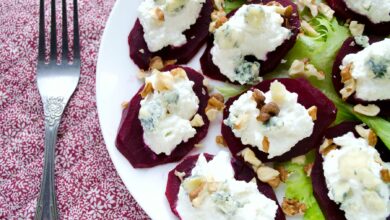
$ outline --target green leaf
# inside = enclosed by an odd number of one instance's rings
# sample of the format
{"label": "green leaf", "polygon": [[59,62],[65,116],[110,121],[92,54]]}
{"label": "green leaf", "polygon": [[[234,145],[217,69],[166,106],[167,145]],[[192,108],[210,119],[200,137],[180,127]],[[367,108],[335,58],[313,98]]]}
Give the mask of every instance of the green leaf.
{"label": "green leaf", "polygon": [[230,84],[226,84],[223,86],[219,86],[215,87],[226,99],[232,97],[236,96],[244,92],[250,88],[251,87],[243,86],[235,86]]}
{"label": "green leaf", "polygon": [[[317,202],[313,194],[313,190],[312,185],[311,178],[307,176],[304,170],[304,165],[298,164],[291,162],[286,162],[282,164],[289,173],[289,177],[286,181],[285,197],[291,199],[295,199],[302,203],[306,205],[307,209],[304,215],[304,220],[325,220],[321,210],[319,207]],[[306,164],[314,162],[314,152],[311,152],[306,155]]]}
{"label": "green leaf", "polygon": [[238,8],[246,2],[245,0],[225,0],[225,3],[224,8],[226,12],[227,13],[231,12],[233,10]]}

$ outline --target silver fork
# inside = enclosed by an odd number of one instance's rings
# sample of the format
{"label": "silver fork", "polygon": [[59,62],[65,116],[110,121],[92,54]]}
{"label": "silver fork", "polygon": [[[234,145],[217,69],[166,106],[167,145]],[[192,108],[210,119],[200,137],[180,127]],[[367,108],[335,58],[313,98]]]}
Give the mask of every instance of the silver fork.
{"label": "silver fork", "polygon": [[58,219],[56,200],[54,175],[55,167],[55,148],[58,129],[63,112],[70,98],[77,86],[80,75],[80,52],[79,37],[78,14],[77,0],[73,0],[74,8],[74,49],[73,47],[74,55],[73,62],[70,64],[68,59],[69,53],[68,46],[66,0],[62,0],[62,51],[61,64],[57,64],[57,52],[56,19],[55,0],[51,0],[51,16],[50,51],[50,56],[49,63],[45,63],[45,37],[44,14],[44,0],[40,0],[39,35],[38,61],[37,68],[37,83],[39,92],[44,106],[45,126],[44,168],[39,196],[35,215],[35,219]]}

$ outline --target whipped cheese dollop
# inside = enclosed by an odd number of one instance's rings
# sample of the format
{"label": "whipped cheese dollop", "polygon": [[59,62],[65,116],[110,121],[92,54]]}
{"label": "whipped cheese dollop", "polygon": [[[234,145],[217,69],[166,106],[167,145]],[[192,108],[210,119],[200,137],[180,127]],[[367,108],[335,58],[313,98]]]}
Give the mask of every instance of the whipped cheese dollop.
{"label": "whipped cheese dollop", "polygon": [[323,168],[327,187],[329,191],[328,195],[330,199],[336,202],[345,213],[347,220],[373,220],[386,219],[390,214],[390,184],[384,182],[381,178],[380,171],[385,168],[389,168],[390,163],[384,163],[381,159],[379,154],[375,148],[369,145],[365,139],[356,137],[350,132],[339,137],[333,139],[333,143],[337,144],[341,148],[332,150],[324,156]]}
{"label": "whipped cheese dollop", "polygon": [[[253,92],[249,91],[243,94],[230,106],[228,118],[224,120],[224,123],[231,128],[235,136],[239,138],[244,145],[250,145],[257,148],[261,151],[268,153],[268,158],[272,158],[283,154],[287,152],[301,140],[311,135],[313,131],[314,123],[305,107],[298,102],[298,94],[288,91],[284,85],[278,81],[271,82],[270,90],[264,94],[266,103],[274,102],[279,106],[280,112],[275,116],[271,117],[269,121],[264,123],[256,119],[261,114],[253,97]],[[267,136],[269,143],[269,149],[264,149],[263,140]]]}
{"label": "whipped cheese dollop", "polygon": [[373,23],[389,22],[390,20],[390,1],[386,0],[343,0],[346,4],[348,8],[354,11],[359,14],[363,15],[369,18],[369,20]]}
{"label": "whipped cheese dollop", "polygon": [[352,78],[356,80],[356,97],[363,100],[369,101],[373,101],[390,99],[390,94],[389,90],[390,86],[390,39],[385,39],[381,41],[374,43],[357,53],[347,55],[343,60],[340,69],[343,69],[352,62],[351,72]]}
{"label": "whipped cheese dollop", "polygon": [[260,63],[255,61],[254,62],[246,61],[244,56],[254,56],[259,60],[263,61],[267,59],[267,53],[272,52],[286,40],[290,38],[291,32],[290,30],[282,26],[284,20],[282,16],[276,12],[278,6],[268,6],[257,4],[252,4],[248,5],[244,5],[225,23],[214,32],[214,45],[211,50],[212,60],[214,64],[218,67],[221,73],[229,78],[233,82],[238,82],[241,84],[254,84],[262,80],[259,76]]}
{"label": "whipped cheese dollop", "polygon": [[183,33],[185,30],[189,29],[191,25],[195,23],[206,0],[144,0],[138,8],[138,17],[143,28],[144,32],[144,38],[150,51],[155,52],[160,50],[167,46],[173,46],[178,47],[186,43],[187,39]]}
{"label": "whipped cheese dollop", "polygon": [[[222,151],[216,155],[213,159],[207,162],[203,154],[200,155],[196,164],[192,171],[191,176],[187,177],[182,183],[179,190],[177,204],[176,208],[182,220],[224,220],[228,219],[233,220],[242,220],[246,219],[255,220],[271,220],[275,219],[276,213],[278,207],[275,201],[268,198],[258,191],[256,182],[247,182],[234,179],[234,171],[231,164],[231,158],[227,152]],[[194,192],[197,192],[196,196],[194,198]]]}
{"label": "whipped cheese dollop", "polygon": [[[151,76],[147,77],[145,81],[146,84],[151,83],[154,91],[148,94],[141,102],[141,106],[138,117],[141,122],[144,132],[143,137],[145,142],[154,153],[158,154],[163,153],[167,155],[170,155],[177,145],[183,142],[185,142],[196,134],[196,130],[192,127],[190,121],[199,109],[199,100],[192,88],[195,82],[189,80],[186,75],[178,76],[173,76],[169,71],[165,72],[154,70]],[[157,89],[163,83],[169,84],[171,88],[161,91]]]}

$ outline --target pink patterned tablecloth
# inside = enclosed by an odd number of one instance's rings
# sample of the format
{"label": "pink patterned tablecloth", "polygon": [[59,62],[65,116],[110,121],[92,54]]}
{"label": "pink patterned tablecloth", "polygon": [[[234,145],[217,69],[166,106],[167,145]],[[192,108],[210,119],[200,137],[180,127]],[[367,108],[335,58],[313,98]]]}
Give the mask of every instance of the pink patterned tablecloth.
{"label": "pink patterned tablecloth", "polygon": [[[80,28],[82,51],[82,62],[81,77],[79,85],[65,112],[59,131],[59,135],[56,150],[56,184],[60,219],[144,219],[148,218],[129,193],[118,176],[106,150],[99,126],[95,98],[95,72],[98,50],[105,23],[115,0],[79,0]],[[43,144],[44,136],[43,109],[36,85],[36,71],[39,0],[0,0],[0,7],[0,219],[33,219],[38,194],[43,164]],[[57,1],[59,11],[61,1]]]}

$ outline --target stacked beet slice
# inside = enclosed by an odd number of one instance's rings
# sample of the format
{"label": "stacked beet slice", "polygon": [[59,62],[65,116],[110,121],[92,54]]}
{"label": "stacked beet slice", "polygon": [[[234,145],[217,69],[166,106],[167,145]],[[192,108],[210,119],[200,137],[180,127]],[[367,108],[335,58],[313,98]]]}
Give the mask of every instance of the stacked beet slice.
{"label": "stacked beet slice", "polygon": [[[252,146],[242,144],[241,139],[236,137],[229,126],[222,124],[221,132],[233,156],[241,160],[243,159],[237,154],[247,147],[253,150],[258,158],[263,162],[276,161],[278,162],[285,161],[294,157],[305,154],[318,145],[324,131],[335,119],[337,110],[333,103],[320,91],[309,84],[311,83],[304,79],[288,79],[284,78],[280,79],[266,80],[251,88],[252,91],[255,88],[265,92],[269,91],[270,85],[273,81],[277,80],[285,86],[287,90],[298,94],[298,103],[302,104],[307,109],[314,105],[317,106],[318,111],[317,114],[317,119],[314,123],[313,133],[308,137],[300,141],[289,151],[279,156],[269,159],[267,158],[267,154]],[[238,99],[240,95],[239,95],[228,100],[222,117],[225,119],[229,116],[229,109],[233,102]]]}
{"label": "stacked beet slice", "polygon": [[209,25],[211,21],[210,15],[213,10],[212,0],[206,0],[202,8],[199,16],[195,24],[192,25],[189,29],[184,32],[187,40],[187,43],[179,47],[168,46],[159,51],[155,52],[151,52],[148,48],[146,43],[144,39],[144,30],[138,18],[135,23],[128,37],[128,42],[130,50],[130,57],[139,68],[145,70],[149,69],[150,60],[156,56],[160,56],[164,60],[177,60],[177,64],[184,64],[188,62],[196,53],[200,49],[207,39],[209,32]]}
{"label": "stacked beet slice", "polygon": [[[173,213],[180,218],[180,216],[176,209],[181,180],[175,175],[175,171],[184,172],[185,174],[184,178],[190,176],[192,170],[195,166],[198,159],[199,155],[194,155],[188,157],[176,166],[173,170],[169,172],[165,195],[166,195],[168,201],[170,206]],[[255,177],[253,171],[243,163],[237,160],[232,159],[231,163],[233,168],[235,172],[235,179],[244,181],[249,182]],[[275,193],[272,189],[268,184],[257,181],[258,189],[261,193],[270,199],[274,200],[278,204]],[[279,205],[277,212],[275,220],[285,220],[285,216],[282,210]],[[204,154],[207,161],[211,160],[214,156],[209,154]]]}
{"label": "stacked beet slice", "polygon": [[[294,45],[296,39],[299,32],[300,26],[299,14],[297,11],[297,7],[292,1],[288,0],[255,0],[250,2],[250,4],[266,4],[271,2],[275,2],[280,3],[283,7],[292,6],[293,10],[291,17],[285,18],[285,22],[283,26],[291,30],[291,37],[273,51],[267,54],[267,59],[263,61],[256,60],[256,58],[252,56],[249,57],[250,61],[254,61],[255,60],[260,63],[260,75],[263,75],[275,69],[280,63],[283,58]],[[200,59],[201,67],[204,74],[209,77],[216,80],[230,82],[228,78],[220,72],[219,68],[214,64],[212,60],[212,56],[210,52],[213,46],[214,39],[211,34],[207,43],[207,47],[204,53]],[[235,11],[230,12],[227,16],[228,18],[234,15]],[[237,82],[231,82],[233,83],[237,84]]]}
{"label": "stacked beet slice", "polygon": [[209,96],[207,92],[207,88],[203,85],[203,81],[204,77],[199,73],[192,69],[187,67],[173,66],[166,67],[163,71],[168,71],[179,67],[185,70],[189,79],[195,83],[193,89],[199,100],[199,108],[197,113],[202,116],[205,124],[202,126],[196,128],[196,135],[188,140],[187,142],[183,142],[174,149],[170,155],[160,154],[155,154],[145,143],[143,137],[143,129],[138,116],[140,108],[140,103],[142,99],[139,93],[143,88],[142,86],[139,91],[132,99],[128,107],[122,111],[122,118],[116,140],[116,145],[118,149],[129,161],[134,168],[143,168],[150,167],[171,162],[179,161],[193,149],[195,144],[196,144],[206,136],[209,124],[209,120],[205,114],[205,110]]}

